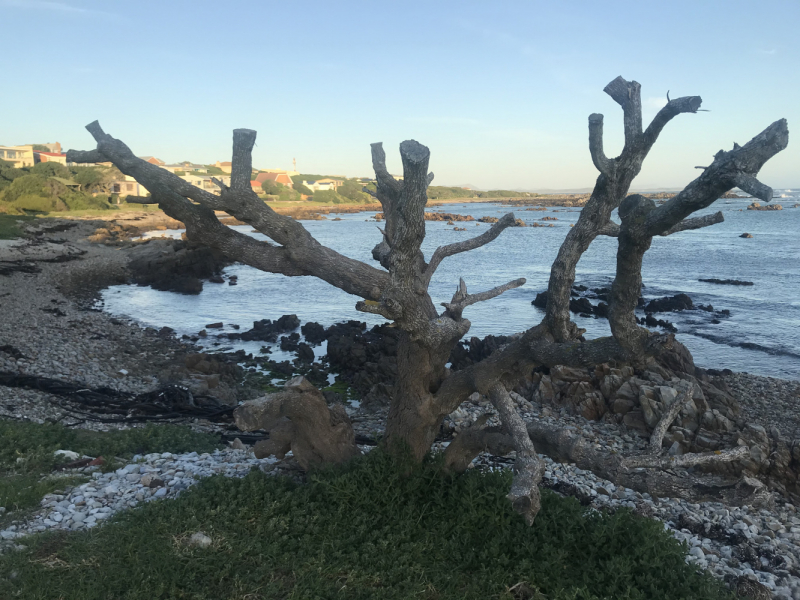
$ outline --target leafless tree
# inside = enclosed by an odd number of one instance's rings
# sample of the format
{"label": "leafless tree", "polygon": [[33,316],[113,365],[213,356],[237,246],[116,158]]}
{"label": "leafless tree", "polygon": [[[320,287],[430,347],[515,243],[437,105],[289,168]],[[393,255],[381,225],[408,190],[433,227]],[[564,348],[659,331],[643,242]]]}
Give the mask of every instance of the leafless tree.
{"label": "leafless tree", "polygon": [[[514,482],[510,496],[516,508],[531,523],[539,509],[538,487],[543,469],[527,429],[502,382],[539,365],[590,366],[613,360],[635,364],[674,345],[672,335],[655,334],[638,326],[633,315],[641,285],[642,258],[654,237],[719,222],[721,214],[687,220],[691,214],[708,206],[735,186],[769,202],[773,191],[755,178],[763,164],[788,144],[787,121],[778,120],[744,146],[720,152],[698,178],[661,207],[639,195],[625,196],[662,129],[677,115],[699,111],[701,97],[671,99],[643,131],[639,83],[618,77],[604,89],[623,109],[625,142],[620,156],[608,159],[603,150],[603,115],[589,116],[589,149],[599,174],[593,193],[566,237],[551,269],[545,319],[484,360],[452,374],[446,366],[453,348],[471,327],[463,312],[473,303],[488,300],[525,283],[521,278],[480,293],[470,294],[462,278],[451,301],[439,312],[428,292],[431,277],[445,258],[489,244],[516,220],[508,213],[481,236],[439,247],[427,261],[420,249],[425,235],[424,208],[433,174],[428,172],[429,149],[413,140],[400,144],[404,181],[397,181],[387,172],[382,144],[372,144],[372,159],[377,181],[376,197],[382,205],[387,225],[372,253],[380,268],[346,257],[322,245],[296,220],[276,213],[250,189],[255,130],[234,130],[231,182],[216,195],[195,187],[175,175],[135,157],[124,143],[103,132],[97,121],[86,127],[98,143],[95,151],[69,151],[69,162],[110,162],[146,187],[166,214],[185,223],[188,239],[217,247],[233,259],[259,269],[289,276],[315,276],[361,299],[355,308],[390,319],[401,330],[397,354],[398,375],[386,425],[386,443],[405,445],[418,460],[429,451],[444,418],[475,391],[488,395],[504,422],[505,443],[517,451]],[[620,240],[610,306],[611,336],[587,341],[569,315],[570,293],[579,259],[598,235],[612,235]],[[473,455],[497,441],[497,430],[477,427],[462,442],[448,447],[448,463],[464,469]],[[251,225],[272,242],[257,240],[220,223],[214,211],[223,211]],[[636,465],[656,468],[663,466],[657,453]],[[620,224],[611,222],[612,211],[619,207]]]}

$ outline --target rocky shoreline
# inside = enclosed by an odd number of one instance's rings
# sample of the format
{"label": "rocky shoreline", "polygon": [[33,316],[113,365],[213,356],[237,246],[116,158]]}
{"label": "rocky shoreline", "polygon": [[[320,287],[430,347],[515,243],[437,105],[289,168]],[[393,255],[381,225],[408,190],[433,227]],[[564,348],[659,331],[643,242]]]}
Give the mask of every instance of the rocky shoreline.
{"label": "rocky shoreline", "polygon": [[[132,222],[102,227],[97,222],[82,220],[65,229],[59,221],[39,223],[24,244],[7,243],[0,246],[0,264],[8,268],[1,275],[0,308],[5,312],[0,327],[0,373],[46,377],[134,394],[149,392],[171,382],[190,387],[198,393],[212,393],[235,403],[257,392],[237,384],[241,377],[233,358],[218,361],[198,354],[191,341],[176,339],[170,331],[143,328],[93,308],[98,289],[132,279],[130,262],[146,245],[134,250],[128,238],[142,230]],[[785,489],[774,487],[763,507],[726,506],[717,502],[688,503],[682,500],[658,499],[617,486],[571,464],[549,460],[544,485],[599,509],[630,508],[659,519],[691,547],[687,559],[729,581],[756,579],[778,598],[800,598],[800,519]],[[643,451],[648,424],[647,407],[660,410],[671,384],[668,376],[612,372],[560,377],[551,371],[520,385],[514,396],[526,422],[561,423],[598,446],[625,453]],[[107,516],[153,498],[174,497],[198,479],[216,472],[238,477],[254,466],[275,465],[275,460],[257,460],[245,451],[232,449],[209,455],[150,455],[103,476],[93,467],[81,468],[93,481],[63,493],[46,497],[36,515],[0,530],[1,544],[12,548],[19,537],[47,529],[78,529],[102,522]],[[698,398],[695,415],[684,415],[669,440],[684,452],[706,443],[730,444],[750,426],[747,444],[763,444],[764,459],[755,468],[767,476],[788,457],[787,470],[800,456],[800,447],[789,440],[800,439],[800,382],[721,371],[708,373],[709,383],[736,402],[737,410],[725,411],[720,402],[702,413]],[[386,377],[393,370],[385,352],[350,370],[351,385],[363,395],[363,405],[347,408],[358,436],[374,439],[383,430]],[[58,421],[70,426],[101,429],[131,426],[82,421],[61,407],[57,396],[38,390],[0,385],[0,418],[37,421]],[[353,326],[337,329],[338,341],[328,340],[332,364],[345,371],[354,345],[367,345],[370,333]],[[463,403],[445,422],[453,437],[491,407],[479,395]],[[498,338],[465,345],[460,360],[466,363],[481,358],[504,340]],[[508,467],[511,458],[480,455],[475,466]],[[185,418],[183,422],[204,431],[223,431],[222,425]],[[151,243],[150,248],[172,248],[172,242]],[[714,405],[715,399],[707,387],[703,401]],[[303,328],[304,339],[322,335]],[[615,389],[606,396],[601,391],[603,382]],[[106,229],[109,235],[96,238],[98,229]],[[629,398],[619,391],[626,385],[630,388]],[[450,443],[444,434],[439,448]],[[585,403],[591,393],[596,401]]]}

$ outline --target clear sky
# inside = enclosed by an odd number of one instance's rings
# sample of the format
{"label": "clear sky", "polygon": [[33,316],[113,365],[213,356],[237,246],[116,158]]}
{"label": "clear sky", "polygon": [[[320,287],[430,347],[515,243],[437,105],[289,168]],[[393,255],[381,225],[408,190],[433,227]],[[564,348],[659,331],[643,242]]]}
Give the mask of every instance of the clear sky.
{"label": "clear sky", "polygon": [[618,75],[641,82],[646,123],[670,96],[701,95],[707,112],[677,117],[662,135],[633,187],[681,187],[698,175],[695,165],[709,165],[716,150],[744,143],[778,118],[788,118],[791,144],[762,170],[761,180],[775,188],[800,186],[800,85],[800,4],[797,0],[545,1],[328,1],[83,0],[0,0],[2,90],[0,97],[0,145],[60,141],[65,148],[90,149],[94,144],[84,126],[97,118],[108,133],[125,141],[138,155],[155,155],[169,162],[230,160],[231,129],[245,127],[259,131],[253,164],[263,168],[291,168],[294,157],[300,172],[372,176],[369,142],[384,141],[391,172],[401,172],[398,143],[413,138],[431,148],[435,184],[524,189],[592,187],[596,174],[588,153],[587,116],[595,111],[605,114],[606,153],[614,157],[622,146],[621,110],[601,89]]}

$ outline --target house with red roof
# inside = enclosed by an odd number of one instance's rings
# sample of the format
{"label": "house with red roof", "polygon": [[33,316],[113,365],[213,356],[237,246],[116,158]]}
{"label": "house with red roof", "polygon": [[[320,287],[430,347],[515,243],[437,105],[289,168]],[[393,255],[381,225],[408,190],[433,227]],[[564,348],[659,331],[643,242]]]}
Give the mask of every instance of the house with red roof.
{"label": "house with red roof", "polygon": [[66,153],[56,152],[50,152],[34,151],[34,159],[35,163],[46,162],[55,162],[67,166]]}
{"label": "house with red roof", "polygon": [[257,181],[259,185],[265,181],[270,180],[280,183],[290,188],[293,188],[293,182],[286,172],[260,172],[256,177],[255,181]]}
{"label": "house with red roof", "polygon": [[137,157],[139,158],[157,166],[162,166],[166,164],[165,161],[163,161],[155,157],[151,156],[140,156],[142,157]]}

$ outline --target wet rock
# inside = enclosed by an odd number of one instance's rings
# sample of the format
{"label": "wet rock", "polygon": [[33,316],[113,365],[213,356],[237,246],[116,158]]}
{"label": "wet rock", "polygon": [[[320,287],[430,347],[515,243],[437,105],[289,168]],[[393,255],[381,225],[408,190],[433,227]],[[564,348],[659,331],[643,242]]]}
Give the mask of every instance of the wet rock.
{"label": "wet rock", "polygon": [[721,285],[751,286],[755,284],[752,282],[742,280],[728,279],[704,278],[700,278],[699,281],[703,282],[716,284]]}
{"label": "wet rock", "polygon": [[772,204],[762,205],[758,202],[754,202],[747,206],[747,210],[762,211],[779,211],[783,209],[782,205],[778,204]]}
{"label": "wet rock", "polygon": [[307,343],[313,346],[319,345],[320,344],[327,339],[327,334],[324,327],[318,323],[314,322],[308,322],[301,327],[301,331]]}
{"label": "wet rock", "polygon": [[682,293],[674,296],[669,296],[651,300],[645,307],[645,312],[670,312],[675,311],[690,310],[694,308],[691,298],[687,295]]}
{"label": "wet rock", "polygon": [[309,345],[302,342],[297,345],[297,357],[300,362],[308,363],[312,363],[315,357],[313,349]]}
{"label": "wet rock", "polygon": [[488,357],[496,350],[509,342],[511,338],[508,336],[497,336],[489,335],[484,338],[471,337],[468,341],[463,341],[456,345],[452,351],[449,359],[452,370],[459,370],[467,367]]}
{"label": "wet rock", "polygon": [[198,294],[202,289],[202,279],[220,275],[223,268],[232,262],[222,253],[207,246],[176,240],[165,241],[155,240],[134,248],[130,253],[131,259],[128,265],[134,283],[141,285],[148,285],[155,289],[186,294]]}
{"label": "wet rock", "polygon": [[247,341],[254,341],[277,342],[279,334],[288,333],[297,329],[300,325],[299,318],[293,314],[291,315],[284,315],[275,321],[268,319],[264,319],[259,321],[255,321],[251,330],[240,333],[231,333],[227,334],[229,339],[241,339]]}
{"label": "wet rock", "polygon": [[587,298],[582,297],[580,298],[574,298],[570,300],[569,305],[569,310],[574,313],[583,313],[592,314],[594,311],[594,307],[591,303]]}
{"label": "wet rock", "polygon": [[753,235],[745,232],[738,237],[742,238],[753,238]]}
{"label": "wet rock", "polygon": [[533,305],[539,308],[546,309],[547,304],[548,292],[544,291],[537,294],[535,298],[531,303]]}

